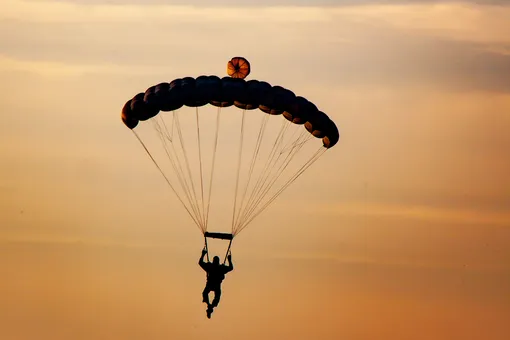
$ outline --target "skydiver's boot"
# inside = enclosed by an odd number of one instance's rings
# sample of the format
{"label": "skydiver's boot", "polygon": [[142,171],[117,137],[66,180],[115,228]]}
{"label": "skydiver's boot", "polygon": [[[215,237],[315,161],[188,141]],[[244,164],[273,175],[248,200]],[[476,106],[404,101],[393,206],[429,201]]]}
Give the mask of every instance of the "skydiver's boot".
{"label": "skydiver's boot", "polygon": [[209,318],[210,320],[211,316],[211,315],[213,311],[213,307],[209,305],[207,311],[207,318]]}

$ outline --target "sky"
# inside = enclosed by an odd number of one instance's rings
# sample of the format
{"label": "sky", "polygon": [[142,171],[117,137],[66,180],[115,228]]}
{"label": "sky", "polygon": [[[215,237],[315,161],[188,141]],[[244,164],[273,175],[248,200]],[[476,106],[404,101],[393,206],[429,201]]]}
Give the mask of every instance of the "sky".
{"label": "sky", "polygon": [[[166,1],[116,0],[72,1],[4,0],[0,17],[0,159],[0,338],[12,340],[45,339],[279,339],[474,339],[501,340],[510,338],[510,157],[510,6],[504,1],[317,1],[295,0],[253,1]],[[312,101],[335,122],[340,132],[340,143],[331,148],[234,239],[232,251],[235,270],[225,278],[221,302],[209,321],[201,297],[206,275],[197,264],[204,239],[135,137],[119,119],[123,103],[152,85],[187,76],[212,75],[225,76],[226,62],[233,56],[245,56],[253,67],[249,77],[286,87]],[[233,200],[225,193],[235,181],[220,165],[212,210],[224,213]],[[230,153],[218,153],[218,164],[237,163]],[[222,254],[225,244],[215,240],[212,249]],[[209,224],[210,231],[226,229],[218,223]],[[257,133],[254,125],[247,124],[246,133]]]}

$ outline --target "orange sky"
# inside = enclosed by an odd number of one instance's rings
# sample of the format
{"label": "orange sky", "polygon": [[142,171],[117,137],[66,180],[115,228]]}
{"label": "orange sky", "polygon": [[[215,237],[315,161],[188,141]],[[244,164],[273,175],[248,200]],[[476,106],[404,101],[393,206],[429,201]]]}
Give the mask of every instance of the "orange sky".
{"label": "orange sky", "polygon": [[[230,339],[479,339],[502,340],[510,337],[510,176],[510,21],[510,7],[434,1],[392,2],[379,6],[368,0],[359,5],[350,1],[259,1],[234,7],[226,0],[205,9],[198,0],[185,7],[177,1],[33,1],[7,0],[0,14],[0,102],[2,109],[0,129],[0,286],[0,339]],[[235,239],[233,253],[235,269],[225,280],[221,304],[208,321],[200,297],[206,277],[197,264],[203,239],[131,132],[120,122],[120,110],[128,98],[152,85],[180,77],[207,74],[224,75],[227,60],[236,55],[244,55],[253,63],[250,78],[281,85],[314,102],[338,124],[341,140]],[[231,205],[222,195],[216,202]]]}

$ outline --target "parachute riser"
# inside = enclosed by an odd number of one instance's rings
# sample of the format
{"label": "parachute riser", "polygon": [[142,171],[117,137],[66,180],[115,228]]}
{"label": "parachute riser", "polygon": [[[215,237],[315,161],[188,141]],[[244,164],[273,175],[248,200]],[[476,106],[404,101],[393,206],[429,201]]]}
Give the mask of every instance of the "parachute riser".
{"label": "parachute riser", "polygon": [[204,245],[206,252],[207,261],[210,262],[208,250],[207,237],[204,237],[205,241],[205,247]]}
{"label": "parachute riser", "polygon": [[223,263],[224,264],[225,264],[229,254],[230,254],[232,242],[233,238],[232,240],[230,240],[228,248],[226,253],[225,256]]}

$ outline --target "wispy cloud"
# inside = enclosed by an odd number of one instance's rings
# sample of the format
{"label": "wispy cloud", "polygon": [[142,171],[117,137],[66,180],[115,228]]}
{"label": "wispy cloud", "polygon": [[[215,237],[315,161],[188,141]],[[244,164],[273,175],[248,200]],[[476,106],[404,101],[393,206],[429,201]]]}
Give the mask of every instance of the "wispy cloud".
{"label": "wispy cloud", "polygon": [[125,65],[98,63],[74,63],[59,61],[29,60],[19,59],[0,55],[0,72],[9,73],[17,72],[28,73],[48,77],[78,77],[88,75],[103,75],[107,74],[112,75],[123,75],[127,73],[133,76],[140,75],[154,74],[155,75],[165,71],[165,68],[147,65],[145,66],[134,68]]}
{"label": "wispy cloud", "polygon": [[72,2],[50,1],[33,2],[20,0],[6,0],[8,6],[0,15],[0,19],[9,20],[17,20],[29,22],[64,23],[81,23],[85,22],[106,23],[112,24],[121,22],[132,23],[144,23],[148,21],[173,24],[186,22],[198,24],[209,22],[236,23],[240,25],[252,22],[264,23],[271,22],[314,22],[332,20],[332,14],[318,4],[307,8],[277,7],[244,8],[239,6],[228,6],[224,7],[212,6],[203,6],[197,7],[185,2],[179,4],[168,2],[162,2],[152,6],[146,6],[146,2],[122,3],[122,6],[115,5],[110,2]]}
{"label": "wispy cloud", "polygon": [[463,225],[489,225],[506,227],[510,227],[510,212],[504,211],[497,211],[469,209],[457,209],[441,207],[397,204],[392,204],[370,203],[363,204],[341,203],[343,204],[332,205],[324,207],[317,207],[316,210],[324,212],[328,211],[333,214],[340,215],[350,215],[378,217],[389,217],[401,219],[419,220],[423,220],[435,223],[453,223]]}
{"label": "wispy cloud", "polygon": [[[290,6],[296,7],[321,6],[335,7],[339,6],[382,5],[390,5],[394,4],[403,5],[426,4],[461,3],[474,4],[480,4],[480,1],[472,0],[459,0],[455,1],[441,0],[273,0],[221,0],[213,2],[206,0],[120,0],[55,0],[59,2],[74,3],[85,3],[122,5],[135,4],[160,5],[164,4],[169,5],[179,5],[219,7],[227,6],[230,7],[267,7]],[[508,5],[508,2],[504,0],[485,0],[482,4],[489,5],[497,5],[501,6]],[[35,0],[26,0],[28,2]]]}
{"label": "wispy cloud", "polygon": [[[509,23],[510,9],[443,4],[435,6],[413,5],[380,5],[327,8],[318,6],[303,8],[296,7],[252,8],[232,7],[216,8],[164,5],[153,6],[67,3],[57,2],[22,2],[18,0],[9,0],[9,5],[0,15],[0,38],[3,42],[0,52],[4,55],[2,69],[28,70],[36,73],[74,75],[89,72],[100,72],[132,75],[176,72],[194,74],[205,73],[228,55],[248,52],[254,64],[254,71],[264,78],[269,74],[263,71],[275,63],[281,65],[279,73],[286,76],[288,81],[303,81],[342,86],[356,86],[374,84],[428,85],[467,91],[480,90],[497,92],[510,91]],[[254,44],[261,45],[257,50],[249,47]]]}

